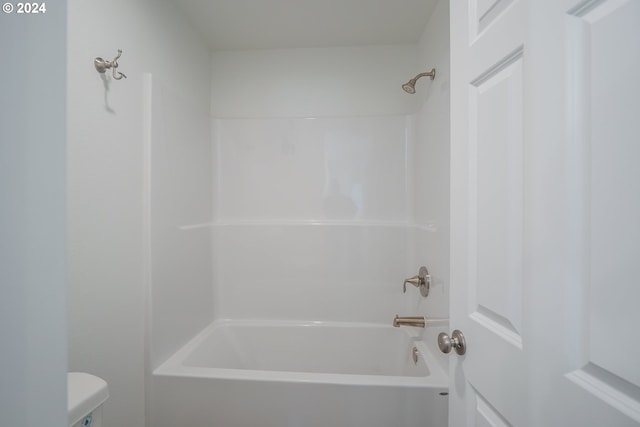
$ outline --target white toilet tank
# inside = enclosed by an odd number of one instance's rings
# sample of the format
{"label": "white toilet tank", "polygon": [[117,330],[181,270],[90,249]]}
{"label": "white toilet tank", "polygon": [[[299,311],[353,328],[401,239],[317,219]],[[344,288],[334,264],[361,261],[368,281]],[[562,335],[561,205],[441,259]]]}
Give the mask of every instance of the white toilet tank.
{"label": "white toilet tank", "polygon": [[71,372],[68,375],[68,409],[69,425],[72,427],[101,427],[102,409],[102,405],[109,397],[107,384],[103,379],[87,373]]}

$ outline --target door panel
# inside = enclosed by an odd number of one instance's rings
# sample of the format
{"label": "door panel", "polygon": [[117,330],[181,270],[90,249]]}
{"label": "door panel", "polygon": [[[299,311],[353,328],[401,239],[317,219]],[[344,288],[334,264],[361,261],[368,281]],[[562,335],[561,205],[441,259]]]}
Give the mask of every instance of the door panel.
{"label": "door panel", "polygon": [[[581,292],[586,295],[580,332],[586,343],[575,368],[567,373],[567,378],[591,396],[582,397],[585,407],[601,408],[594,418],[606,413],[608,419],[622,425],[640,423],[640,345],[635,343],[640,319],[638,307],[640,289],[635,268],[640,252],[640,183],[637,160],[640,156],[638,119],[640,115],[640,86],[636,72],[640,64],[637,41],[640,36],[638,25],[640,14],[640,1],[609,1],[581,3],[568,11],[568,35],[574,42],[572,54],[568,58],[567,68],[574,70],[572,78],[583,83],[580,87],[570,88],[569,97],[580,100],[581,107],[572,113],[576,118],[576,131],[582,136],[579,147],[585,159],[583,192],[586,203],[581,221],[585,224],[585,252],[582,261],[586,269]],[[573,390],[576,399],[584,394],[579,390]],[[611,343],[623,343],[620,347]]]}
{"label": "door panel", "polygon": [[[638,65],[638,40],[627,38],[640,23],[633,18],[640,16],[640,2],[634,0],[615,7],[606,4],[581,17],[591,28],[591,120],[587,121],[591,135],[591,163],[590,178],[591,186],[590,227],[591,241],[589,293],[589,349],[591,362],[640,387],[640,347],[631,348],[627,351],[612,351],[607,342],[627,342],[630,330],[624,325],[638,325],[636,313],[640,294],[635,266],[640,252],[640,227],[629,227],[640,219],[640,184],[637,173],[640,156],[639,127],[636,123],[640,117],[639,99],[640,85],[637,77]],[[599,13],[599,9],[608,9]]]}
{"label": "door panel", "polygon": [[472,38],[476,38],[483,31],[505,10],[506,10],[513,0],[475,0],[469,2],[470,11],[469,16],[471,18],[469,30],[469,33]]}
{"label": "door panel", "polygon": [[475,411],[475,425],[478,427],[512,427],[484,398],[481,394],[476,392],[475,395],[476,406]]}
{"label": "door panel", "polygon": [[634,268],[640,253],[640,106],[640,48],[640,0],[537,0],[473,0],[451,2],[451,118],[451,328],[464,331],[468,350],[464,356],[451,356],[450,426],[640,426],[640,346],[636,329],[640,323],[640,284]]}
{"label": "door panel", "polygon": [[[462,16],[459,21],[452,21],[452,80],[460,83],[452,87],[452,116],[461,120],[452,125],[452,244],[452,303],[451,307],[452,329],[459,329],[468,335],[468,352],[464,357],[453,356],[451,375],[455,379],[450,396],[452,425],[504,426],[523,425],[527,418],[527,395],[523,327],[523,271],[525,211],[524,139],[523,128],[523,64],[527,54],[524,47],[523,1],[451,2],[452,18]],[[465,28],[460,28],[460,21],[467,24]],[[459,416],[468,407],[466,416]]]}
{"label": "door panel", "polygon": [[522,286],[523,188],[522,75],[522,50],[519,49],[469,85],[470,132],[469,137],[469,221],[469,284],[470,316],[478,323],[507,340],[520,349],[522,345]]}

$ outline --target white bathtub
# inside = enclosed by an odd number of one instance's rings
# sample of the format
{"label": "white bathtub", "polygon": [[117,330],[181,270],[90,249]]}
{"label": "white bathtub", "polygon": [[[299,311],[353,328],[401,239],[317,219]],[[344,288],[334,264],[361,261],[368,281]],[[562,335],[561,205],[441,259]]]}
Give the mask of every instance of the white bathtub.
{"label": "white bathtub", "polygon": [[[277,322],[261,321],[217,321],[208,327],[152,373],[152,426],[157,427],[360,427],[445,427],[447,423],[447,376],[420,338],[421,329],[407,328],[394,328],[390,325],[320,322]],[[418,353],[418,363],[413,362],[413,347]]]}

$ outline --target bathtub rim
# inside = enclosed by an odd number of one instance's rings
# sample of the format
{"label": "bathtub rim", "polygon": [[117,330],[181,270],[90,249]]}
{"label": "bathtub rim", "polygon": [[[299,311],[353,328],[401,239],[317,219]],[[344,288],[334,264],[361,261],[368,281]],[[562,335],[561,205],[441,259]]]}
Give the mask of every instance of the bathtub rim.
{"label": "bathtub rim", "polygon": [[[244,326],[307,327],[311,326],[324,327],[353,328],[392,328],[391,325],[376,323],[325,321],[279,320],[253,319],[217,319],[206,326],[176,352],[152,371],[152,376],[167,377],[178,377],[198,379],[217,379],[247,381],[261,381],[303,383],[334,384],[373,386],[397,386],[417,388],[429,388],[448,389],[448,375],[437,361],[421,335],[423,331],[411,328],[403,327],[397,332],[408,334],[426,364],[429,375],[416,377],[405,376],[321,373],[307,372],[218,368],[183,366],[183,361],[217,328],[227,326]],[[425,326],[428,328],[439,327],[435,324]]]}

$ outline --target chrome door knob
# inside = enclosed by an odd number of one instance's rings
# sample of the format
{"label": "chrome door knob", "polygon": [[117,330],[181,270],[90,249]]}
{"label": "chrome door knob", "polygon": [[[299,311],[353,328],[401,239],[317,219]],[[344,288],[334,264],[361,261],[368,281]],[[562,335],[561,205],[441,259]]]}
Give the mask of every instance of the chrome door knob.
{"label": "chrome door knob", "polygon": [[466,342],[464,336],[462,332],[458,330],[454,330],[450,338],[446,333],[443,332],[438,335],[438,345],[441,351],[446,354],[450,353],[453,348],[458,355],[464,355],[466,352]]}

